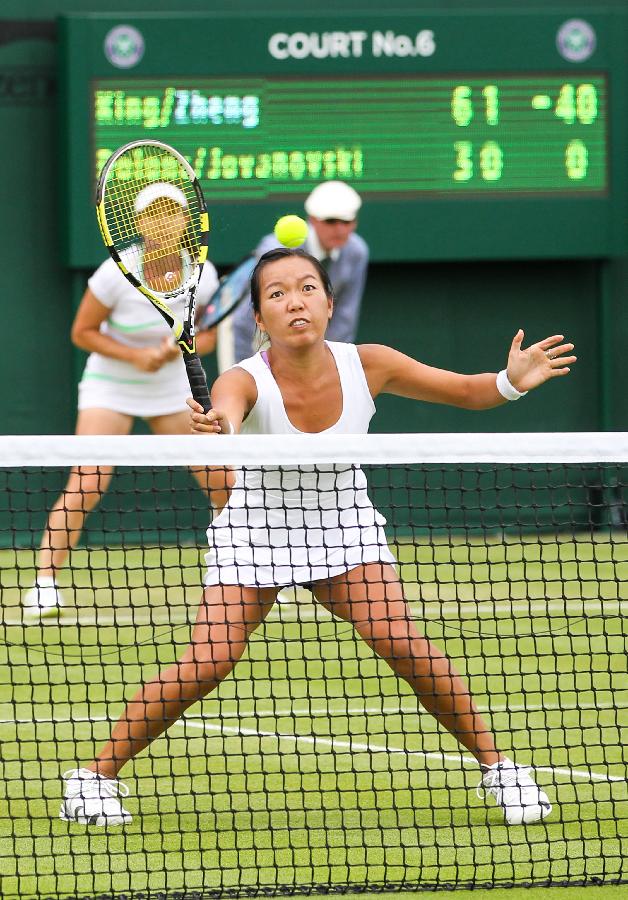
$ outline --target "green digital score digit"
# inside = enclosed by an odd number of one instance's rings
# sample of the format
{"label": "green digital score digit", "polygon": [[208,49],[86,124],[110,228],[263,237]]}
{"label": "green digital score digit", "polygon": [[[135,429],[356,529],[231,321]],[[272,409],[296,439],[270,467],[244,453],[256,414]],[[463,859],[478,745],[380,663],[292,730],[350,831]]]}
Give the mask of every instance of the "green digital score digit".
{"label": "green digital score digit", "polygon": [[484,144],[480,150],[480,169],[483,180],[492,182],[497,181],[501,178],[503,169],[503,152],[499,144],[494,141],[489,141]]}
{"label": "green digital score digit", "polygon": [[586,177],[588,169],[588,151],[586,146],[582,140],[578,139],[574,139],[567,145],[565,153],[565,165],[567,176],[572,180],[581,180]]}
{"label": "green digital score digit", "polygon": [[466,85],[458,85],[452,90],[451,109],[452,118],[459,127],[466,127],[471,121],[473,117],[473,109],[471,97],[472,92],[470,87]]}
{"label": "green digital score digit", "polygon": [[493,126],[499,124],[499,88],[495,85],[487,85],[481,90],[486,104],[486,120],[487,124]]}
{"label": "green digital score digit", "polygon": [[576,117],[576,105],[575,101],[576,93],[573,84],[563,84],[560,89],[555,107],[555,115],[563,120],[566,124],[574,124]]}
{"label": "green digital score digit", "polygon": [[453,172],[453,180],[460,182],[469,181],[473,176],[474,169],[473,166],[473,144],[469,141],[456,141],[454,145],[457,169]]}
{"label": "green digital score digit", "polygon": [[598,100],[597,91],[594,85],[589,83],[578,85],[576,92],[576,105],[577,115],[580,122],[585,125],[592,124],[598,116]]}

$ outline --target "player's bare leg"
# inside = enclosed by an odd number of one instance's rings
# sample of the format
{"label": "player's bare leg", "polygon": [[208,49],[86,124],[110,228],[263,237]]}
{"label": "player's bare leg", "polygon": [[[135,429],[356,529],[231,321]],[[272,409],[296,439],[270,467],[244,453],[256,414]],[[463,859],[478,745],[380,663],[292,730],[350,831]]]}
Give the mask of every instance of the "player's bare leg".
{"label": "player's bare leg", "polygon": [[128,760],[135,756],[176,721],[190,705],[212,692],[231,671],[244,652],[250,636],[263,621],[272,607],[276,597],[276,589],[243,588],[235,586],[206,587],[189,646],[180,659],[141,688],[127,707],[113,731],[111,738],[88,768],[108,778],[114,778]]}
{"label": "player's bare leg", "polygon": [[[36,585],[25,594],[24,605],[27,610],[42,617],[56,614],[64,604],[62,594],[56,584],[56,576],[66,563],[69,552],[78,542],[88,515],[98,504],[109,485],[114,470],[108,466],[91,467],[81,466],[72,469],[66,486],[50,511],[43,533],[38,558]],[[131,432],[133,417],[107,409],[92,408],[79,411],[76,427],[76,435],[123,435]]]}
{"label": "player's bare leg", "polygon": [[467,685],[455,670],[448,657],[418,631],[404,596],[398,576],[391,565],[378,563],[357,567],[342,575],[316,586],[315,597],[333,614],[352,624],[360,635],[397,675],[409,683],[426,709],[475,756],[480,764],[490,766],[503,758],[496,747],[493,735],[476,708]]}
{"label": "player's bare leg", "polygon": [[493,796],[509,824],[538,822],[550,813],[552,807],[546,794],[539,788],[526,767],[517,765],[505,757],[497,748],[493,734],[476,707],[469,688],[458,674],[445,654],[419,632],[414,623],[397,574],[391,565],[378,563],[358,567],[327,582],[319,583],[315,590],[316,597],[329,611],[354,625],[355,629],[396,674],[410,684],[423,706],[465,747],[474,755],[484,771],[480,787],[486,793]]}
{"label": "player's bare leg", "polygon": [[276,596],[276,589],[260,590],[235,586],[206,587],[189,646],[180,659],[142,687],[128,705],[114,728],[110,739],[88,767],[65,772],[65,792],[59,817],[67,821],[103,826],[122,825],[131,821],[131,814],[123,807],[119,797],[128,795],[126,787],[116,779],[121,768],[178,720],[189,706],[213,691],[230,672],[245,651],[249,637],[264,619],[272,607]]}

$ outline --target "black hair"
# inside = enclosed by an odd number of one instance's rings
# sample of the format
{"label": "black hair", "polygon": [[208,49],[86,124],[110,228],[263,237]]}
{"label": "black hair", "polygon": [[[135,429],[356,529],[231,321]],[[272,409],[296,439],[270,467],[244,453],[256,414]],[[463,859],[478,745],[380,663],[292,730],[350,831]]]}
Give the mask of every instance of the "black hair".
{"label": "black hair", "polygon": [[285,258],[296,257],[309,261],[315,268],[322,283],[326,294],[329,299],[334,300],[334,294],[327,270],[323,267],[319,260],[300,248],[290,248],[280,247],[267,252],[260,257],[251,275],[251,304],[255,313],[260,313],[260,287],[261,273],[266,265]]}

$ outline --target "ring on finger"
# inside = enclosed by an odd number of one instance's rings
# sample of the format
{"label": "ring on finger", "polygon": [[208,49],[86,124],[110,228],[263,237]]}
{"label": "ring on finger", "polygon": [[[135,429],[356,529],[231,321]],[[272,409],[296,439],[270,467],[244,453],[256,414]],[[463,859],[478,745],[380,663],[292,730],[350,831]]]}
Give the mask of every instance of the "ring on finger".
{"label": "ring on finger", "polygon": [[547,358],[551,361],[554,357],[549,349],[548,351],[547,349],[546,354]]}

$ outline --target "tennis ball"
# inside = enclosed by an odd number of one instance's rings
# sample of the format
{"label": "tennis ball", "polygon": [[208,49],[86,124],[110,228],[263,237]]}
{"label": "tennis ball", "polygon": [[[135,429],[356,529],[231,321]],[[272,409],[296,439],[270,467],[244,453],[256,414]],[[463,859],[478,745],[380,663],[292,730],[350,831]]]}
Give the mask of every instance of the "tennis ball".
{"label": "tennis ball", "polygon": [[274,233],[278,241],[287,248],[295,248],[301,246],[304,242],[308,233],[308,225],[303,219],[295,215],[287,215],[280,218],[276,223],[274,229]]}

